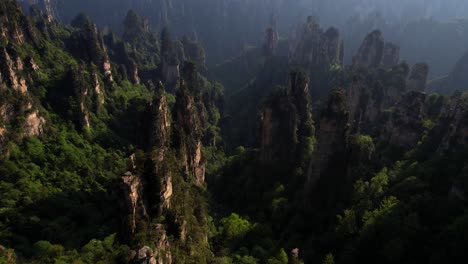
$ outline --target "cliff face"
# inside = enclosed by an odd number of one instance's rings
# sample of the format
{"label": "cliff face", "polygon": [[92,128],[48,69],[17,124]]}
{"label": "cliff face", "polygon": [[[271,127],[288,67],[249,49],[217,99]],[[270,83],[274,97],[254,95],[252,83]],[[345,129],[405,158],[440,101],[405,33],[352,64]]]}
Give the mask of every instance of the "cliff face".
{"label": "cliff face", "polygon": [[179,89],[176,96],[176,105],[174,110],[176,130],[176,134],[180,157],[185,170],[186,175],[189,179],[193,176],[197,186],[203,186],[205,179],[205,160],[202,156],[202,141],[205,131],[206,121],[207,123],[205,108],[202,101],[198,77],[193,65],[185,65],[184,73],[184,77],[181,81]]}
{"label": "cliff face", "polygon": [[466,94],[458,94],[453,96],[448,100],[444,101],[440,110],[440,115],[434,128],[429,132],[427,141],[430,145],[432,150],[436,150],[439,154],[444,155],[462,148],[468,144],[468,128],[467,124],[468,118],[468,98]]}
{"label": "cliff face", "polygon": [[421,134],[424,130],[424,120],[426,120],[425,111],[425,103],[426,95],[418,92],[410,92],[405,94],[403,98],[394,105],[389,113],[388,121],[384,124],[381,139],[386,141],[395,146],[399,146],[403,149],[408,150],[414,147],[421,138]]}
{"label": "cliff face", "polygon": [[39,69],[31,57],[26,57],[18,50],[26,41],[30,43],[35,43],[37,39],[37,33],[27,18],[22,14],[17,5],[9,1],[0,3],[0,29],[2,42],[0,45],[0,95],[2,99],[0,101],[0,142],[5,144],[10,133],[15,133],[18,131],[8,131],[7,126],[15,124],[22,128],[20,136],[36,136],[42,133],[46,122],[45,118],[41,116],[40,112],[29,90],[34,86],[34,82],[31,76]]}
{"label": "cliff face", "polygon": [[98,66],[109,82],[113,81],[111,65],[106,49],[103,38],[96,25],[89,18],[82,14],[76,17],[71,24],[77,29],[68,41],[67,45],[73,55],[89,63],[93,63]]}
{"label": "cliff face", "polygon": [[457,61],[452,70],[447,76],[440,79],[435,80],[431,81],[428,85],[428,90],[450,96],[454,94],[457,91],[463,92],[467,90],[466,83],[468,82],[468,78],[466,74],[468,70],[468,51]]}
{"label": "cliff face", "polygon": [[411,69],[410,75],[409,75],[406,86],[408,91],[415,91],[424,92],[426,89],[426,85],[428,77],[429,70],[429,66],[427,64],[423,63],[416,63]]}
{"label": "cliff face", "polygon": [[322,176],[327,175],[334,166],[340,167],[338,165],[332,163],[338,161],[336,158],[342,156],[347,150],[347,146],[349,130],[349,114],[346,100],[344,92],[341,90],[333,90],[330,95],[326,108],[322,112],[316,134],[317,143],[315,147],[314,155],[309,164],[306,186],[306,192],[309,192],[316,188],[316,184]]}
{"label": "cliff face", "polygon": [[343,46],[343,42],[337,29],[331,28],[325,32],[321,29],[317,19],[314,17],[308,17],[307,22],[298,28],[295,37],[290,40],[290,59],[292,64],[301,66],[306,68],[313,67],[320,67],[328,69],[332,65],[343,65],[343,54],[344,50]]}
{"label": "cliff face", "polygon": [[365,67],[368,68],[376,68],[381,67],[388,68],[397,65],[399,61],[399,57],[400,47],[395,44],[388,42],[386,43],[380,30],[375,30],[366,36],[357,53],[353,58],[353,63],[352,61],[353,68]]}
{"label": "cliff face", "polygon": [[204,211],[205,198],[198,193],[200,187],[205,185],[205,169],[206,161],[202,152],[207,122],[206,105],[201,96],[198,75],[193,64],[187,64],[183,71],[176,97],[176,101],[171,114],[166,95],[161,83],[157,86],[154,98],[147,115],[147,152],[149,156],[146,162],[138,163],[144,168],[133,167],[131,172],[122,177],[123,194],[127,202],[124,208],[129,216],[126,227],[129,240],[137,240],[137,234],[145,234],[146,239],[139,242],[147,244],[149,240],[154,247],[144,246],[134,253],[134,260],[138,261],[146,259],[155,263],[178,263],[178,259],[171,252],[182,250],[197,259],[202,259],[206,257],[206,252],[202,250],[195,251],[191,249],[192,245],[207,245],[207,229]]}
{"label": "cliff face", "polygon": [[394,66],[398,64],[399,62],[400,47],[397,45],[390,42],[386,42],[384,48],[382,62],[382,66],[385,68],[389,68]]}
{"label": "cliff face", "polygon": [[166,97],[163,93],[162,86],[160,86],[149,109],[149,116],[150,122],[147,136],[148,138],[150,157],[147,162],[143,171],[136,166],[135,155],[132,155],[130,169],[135,172],[128,171],[122,178],[121,184],[125,201],[126,214],[130,216],[125,223],[124,230],[129,241],[135,240],[135,236],[140,233],[146,234],[146,240],[151,242],[155,247],[144,246],[137,251],[133,251],[133,260],[138,262],[145,261],[151,263],[168,264],[172,263],[171,245],[167,236],[165,226],[161,223],[153,224],[153,219],[171,214],[171,199],[173,192],[172,173],[178,173],[167,164],[171,162],[170,144],[171,136],[171,120]]}
{"label": "cliff face", "polygon": [[289,39],[289,61],[290,67],[301,69],[308,73],[311,83],[311,94],[314,100],[321,100],[325,98],[333,85],[332,83],[339,77],[343,67],[344,44],[339,31],[335,28],[330,28],[325,31],[320,27],[318,20],[314,17],[310,16],[304,25],[299,26],[294,36]]}
{"label": "cliff face", "polygon": [[300,72],[292,72],[290,75],[290,85],[288,89],[284,89],[280,88],[270,95],[264,104],[260,114],[260,159],[263,163],[272,164],[279,162],[286,164],[292,164],[302,158],[306,155],[301,147],[307,144],[306,139],[313,136],[313,128],[310,110],[309,80],[305,74]]}
{"label": "cliff face", "polygon": [[392,106],[401,99],[402,95],[407,91],[406,82],[408,71],[408,65],[402,64],[386,71],[374,69],[355,71],[350,72],[348,86],[346,92],[349,99],[350,119],[353,129],[355,130],[369,133],[372,126],[378,119],[382,112]]}

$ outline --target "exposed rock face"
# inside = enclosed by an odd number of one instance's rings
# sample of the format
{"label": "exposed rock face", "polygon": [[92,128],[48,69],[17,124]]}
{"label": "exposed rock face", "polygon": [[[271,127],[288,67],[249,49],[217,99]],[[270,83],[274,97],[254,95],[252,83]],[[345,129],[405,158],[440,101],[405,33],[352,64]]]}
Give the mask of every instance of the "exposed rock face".
{"label": "exposed rock face", "polygon": [[27,93],[28,88],[26,84],[26,80],[19,75],[23,70],[23,63],[19,57],[16,58],[16,64],[12,59],[6,48],[3,48],[0,55],[1,69],[1,73],[0,77],[2,77],[2,81],[13,88],[14,90],[18,91],[23,94]]}
{"label": "exposed rock face", "polygon": [[352,67],[353,69],[364,68],[368,68],[373,69],[381,67],[384,68],[390,68],[397,65],[399,63],[400,55],[400,47],[393,43],[387,41],[386,43],[380,30],[375,30],[366,36],[357,53],[353,58]]}
{"label": "exposed rock face", "polygon": [[183,48],[183,53],[184,53],[182,58],[178,58],[184,61],[191,61],[201,68],[204,68],[206,63],[206,56],[205,51],[203,47],[198,41],[196,36],[192,37],[194,38],[189,38],[188,36],[184,36],[181,41]]}
{"label": "exposed rock face", "polygon": [[131,80],[132,80],[134,84],[140,84],[140,79],[139,75],[138,68],[135,62],[133,60],[130,62],[130,66],[129,71],[131,75]]}
{"label": "exposed rock face", "polygon": [[466,146],[468,143],[468,95],[462,95],[460,96],[454,96],[449,104],[441,115],[441,125],[435,128],[436,133],[443,135],[441,142],[438,148],[438,152],[442,154],[451,149],[457,148],[461,146]]}
{"label": "exposed rock face", "polygon": [[0,11],[3,15],[0,18],[0,34],[4,45],[0,50],[0,98],[4,99],[0,101],[0,146],[8,141],[9,133],[7,129],[8,125],[16,122],[24,131],[20,134],[16,134],[17,137],[30,136],[36,136],[42,133],[44,129],[46,121],[40,114],[33,101],[28,89],[34,84],[30,75],[38,68],[31,57],[22,57],[22,54],[17,51],[16,45],[21,45],[26,41],[34,45],[37,40],[37,32],[28,19],[21,11],[19,7],[15,1],[2,1],[0,4]]}
{"label": "exposed rock face", "polygon": [[297,68],[305,71],[310,76],[311,86],[315,88],[310,90],[311,94],[314,99],[321,100],[327,96],[331,87],[330,83],[334,82],[339,76],[343,67],[344,46],[343,41],[338,30],[332,27],[325,31],[320,26],[317,19],[313,17],[309,17],[306,23],[298,28],[296,35],[290,39],[289,61],[290,67]]}
{"label": "exposed rock face", "polygon": [[293,102],[291,102],[289,94],[285,90],[281,90],[269,97],[261,112],[260,117],[261,143],[260,141],[261,152],[260,156],[261,162],[268,163],[283,160],[288,160],[293,157],[296,136],[295,133],[297,128],[298,122]]}
{"label": "exposed rock face", "polygon": [[390,42],[386,42],[384,48],[383,56],[382,61],[382,66],[385,68],[389,68],[394,66],[398,64],[399,63],[400,55],[399,56],[400,51],[400,47],[397,45]]}
{"label": "exposed rock face", "polygon": [[79,108],[74,110],[77,110],[75,118],[77,127],[81,129],[84,128],[88,129],[91,128],[89,117],[89,109],[90,107],[86,104],[86,100],[89,95],[90,91],[88,88],[88,84],[84,78],[85,74],[85,69],[84,71],[83,65],[75,68],[71,69],[69,73],[70,79],[73,85],[71,93],[76,99],[79,105]]}
{"label": "exposed rock face", "polygon": [[[186,80],[181,80],[181,85],[177,94],[175,110],[176,112],[176,119],[177,133],[180,140],[180,150],[181,160],[184,165],[187,176],[193,175],[195,178],[196,184],[200,186],[204,184],[205,174],[205,161],[201,154],[203,131],[202,123],[203,113],[199,112],[200,100],[199,96],[194,96],[193,93],[197,93],[193,85],[188,84]],[[198,80],[194,80],[189,83],[198,82]]]}
{"label": "exposed rock face", "polygon": [[102,71],[109,82],[113,81],[112,71],[110,61],[105,47],[103,38],[96,25],[89,18],[82,14],[76,17],[72,22],[72,26],[79,29],[71,38],[67,45],[73,54],[77,57],[82,59],[87,62],[91,62],[101,67]]}
{"label": "exposed rock face", "polygon": [[56,9],[57,2],[54,0],[19,0],[19,1],[23,6],[25,10],[29,10],[30,6],[36,5],[44,12],[47,18],[48,22],[51,22],[57,18],[58,16],[57,7]]}
{"label": "exposed rock face", "polygon": [[343,61],[344,48],[343,47],[343,42],[337,29],[331,28],[324,33],[315,17],[308,17],[307,23],[297,29],[296,35],[290,42],[290,60],[293,65],[299,65],[306,68],[313,67],[327,68],[334,64],[342,65]]}
{"label": "exposed rock face", "polygon": [[[171,119],[166,97],[161,84],[156,93],[153,101],[150,107],[149,114],[150,123],[148,137],[150,155],[151,157],[145,166],[145,174],[135,176],[130,172],[126,173],[122,179],[122,185],[127,206],[127,212],[131,214],[130,233],[130,239],[135,235],[135,231],[145,231],[154,240],[155,246],[154,250],[147,246],[139,249],[133,260],[138,263],[145,263],[168,264],[172,263],[171,249],[164,225],[157,223],[158,224],[151,223],[151,219],[166,215],[171,209],[171,198],[173,195],[173,189],[172,174],[174,173],[169,166],[170,158],[168,159],[171,136]],[[139,169],[134,165],[132,165],[133,169]]]}
{"label": "exposed rock face", "polygon": [[326,170],[330,167],[333,156],[343,152],[346,150],[348,133],[349,133],[349,114],[344,91],[340,90],[332,90],[326,109],[323,110],[320,120],[319,126],[316,131],[317,143],[314,155],[309,165],[306,188],[310,190],[314,188],[315,184]]}
{"label": "exposed rock face", "polygon": [[106,58],[103,64],[104,74],[109,81],[112,82],[113,82],[112,70],[110,60],[107,58]]}
{"label": "exposed rock face", "polygon": [[[170,264],[179,262],[172,254],[174,251],[189,250],[191,243],[208,244],[206,220],[202,212],[204,204],[193,186],[204,186],[205,168],[205,160],[202,153],[203,139],[205,133],[206,119],[205,106],[200,93],[198,75],[193,64],[188,63],[182,78],[179,80],[180,86],[177,92],[176,101],[171,114],[162,83],[158,83],[153,100],[147,112],[145,120],[147,130],[145,145],[148,158],[143,162],[137,162],[136,166],[132,165],[132,171],[143,171],[139,173],[129,173],[121,179],[127,203],[126,211],[131,215],[127,228],[130,240],[137,240],[134,229],[138,233],[143,232],[149,240],[153,242],[154,247],[144,247],[134,252],[134,262]],[[195,252],[190,250],[189,255],[203,255],[205,251]]]}
{"label": "exposed rock face", "polygon": [[27,116],[24,125],[25,135],[28,136],[35,136],[39,135],[43,132],[43,128],[46,122],[44,118],[40,116],[38,111],[36,110]]}
{"label": "exposed rock face", "polygon": [[426,95],[418,92],[409,92],[393,107],[393,111],[389,113],[389,117],[384,126],[381,138],[387,141],[394,146],[398,146],[406,150],[408,150],[415,146],[421,137],[421,133],[424,129],[425,112],[424,105]]}
{"label": "exposed rock face", "polygon": [[290,86],[287,90],[281,88],[267,98],[260,115],[260,160],[264,163],[274,163],[280,161],[284,163],[294,162],[302,156],[300,145],[305,144],[304,138],[312,136],[313,130],[310,109],[309,81],[305,73],[295,72],[290,73]]}
{"label": "exposed rock face", "polygon": [[167,104],[167,99],[162,90],[162,85],[161,83],[159,89],[157,92],[150,108],[151,116],[151,124],[149,138],[151,150],[153,153],[152,162],[153,166],[152,171],[152,177],[156,177],[159,178],[159,188],[160,195],[159,200],[160,204],[159,213],[161,214],[171,206],[171,199],[173,192],[172,177],[172,173],[165,165],[167,152],[169,151],[171,136],[171,125],[172,119],[169,112],[169,108]]}
{"label": "exposed rock face", "polygon": [[410,91],[416,91],[421,92],[425,91],[429,70],[429,66],[425,63],[417,63],[411,68],[411,72],[407,81],[407,90]]}
{"label": "exposed rock face", "polygon": [[[172,119],[170,115],[166,96],[162,94],[162,91],[158,91],[152,103],[151,108],[151,116],[152,120],[149,139],[150,139],[150,146],[157,149],[166,148],[169,146],[170,141],[171,129],[171,125]],[[160,88],[162,85],[160,83]]]}
{"label": "exposed rock face", "polygon": [[2,256],[5,263],[12,264],[16,264],[17,262],[17,257],[14,251],[15,250],[5,248],[4,246],[0,245],[0,256]]}
{"label": "exposed rock face", "polygon": [[167,84],[174,84],[180,77],[180,68],[178,64],[174,64],[176,65],[165,65],[163,69],[164,73],[164,79]]}
{"label": "exposed rock face", "polygon": [[368,69],[352,72],[349,86],[346,91],[350,113],[350,121],[354,130],[358,132],[363,129],[367,134],[375,122],[377,122],[380,115],[384,110],[392,106],[401,99],[406,90],[406,81],[408,73],[408,67],[404,63],[386,71],[372,69]]}
{"label": "exposed rock face", "polygon": [[353,58],[353,67],[356,68],[361,67],[376,68],[380,66],[383,58],[385,47],[385,42],[381,32],[382,31],[376,30],[367,35],[360,47],[357,54]]}
{"label": "exposed rock face", "polygon": [[127,213],[131,217],[130,226],[130,231],[128,235],[133,236],[137,231],[137,224],[143,219],[149,219],[146,202],[143,197],[143,190],[144,184],[141,177],[134,175],[130,172],[126,172],[122,177],[121,186],[125,199],[125,206]]}
{"label": "exposed rock face", "polygon": [[269,27],[271,28],[266,29],[265,36],[264,45],[263,50],[264,48],[264,53],[267,57],[268,56],[276,55],[278,49],[278,45],[279,37],[277,31],[273,28]]}
{"label": "exposed rock face", "polygon": [[319,58],[319,63],[323,64],[334,65],[342,65],[343,63],[344,49],[344,45],[339,32],[336,28],[331,27],[322,35],[319,52],[320,60]]}
{"label": "exposed rock face", "polygon": [[463,57],[458,60],[453,69],[447,77],[439,79],[440,80],[431,81],[428,86],[428,90],[440,93],[449,96],[453,95],[457,90],[462,92],[468,90],[468,85],[467,87],[468,79],[468,75],[466,74],[468,71],[468,52],[463,55]]}
{"label": "exposed rock face", "polygon": [[467,89],[466,85],[468,82],[468,77],[466,73],[468,72],[468,53],[466,53],[456,64],[453,70],[449,76],[449,80],[451,85],[451,92],[453,92],[457,90],[463,91]]}
{"label": "exposed rock face", "polygon": [[172,264],[172,256],[170,250],[170,244],[163,226],[159,224],[155,228],[155,233],[158,238],[156,242],[156,247],[157,249],[155,253],[149,246],[145,246],[138,250],[133,259],[133,261],[137,263],[158,264]]}

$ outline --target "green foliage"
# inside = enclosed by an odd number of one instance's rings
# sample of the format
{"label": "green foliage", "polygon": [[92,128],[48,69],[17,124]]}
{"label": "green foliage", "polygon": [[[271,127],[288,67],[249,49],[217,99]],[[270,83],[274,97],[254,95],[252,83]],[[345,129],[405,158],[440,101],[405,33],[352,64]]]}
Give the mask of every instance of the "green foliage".
{"label": "green foliage", "polygon": [[226,241],[230,241],[243,238],[252,228],[253,226],[248,220],[244,219],[243,219],[238,215],[234,213],[233,213],[228,217],[224,218],[220,221],[221,225],[220,227],[220,231],[222,235]]}
{"label": "green foliage", "polygon": [[[111,232],[118,223],[115,218],[118,213],[117,209],[108,206],[116,201],[117,197],[107,191],[111,187],[126,165],[121,152],[104,149],[83,139],[77,132],[68,128],[61,127],[59,132],[53,137],[43,140],[33,137],[18,145],[11,142],[9,148],[9,156],[0,162],[0,173],[3,177],[0,181],[0,189],[4,197],[0,202],[0,227],[21,225],[21,229],[12,233],[10,229],[2,229],[0,236],[1,241],[15,241],[25,236],[32,240],[45,240],[66,244],[75,247],[94,237],[101,237]],[[15,243],[15,247],[26,253],[31,249],[26,240],[25,242]],[[46,243],[38,243],[38,247],[43,248]],[[104,222],[109,227],[103,228]]]}
{"label": "green foliage", "polygon": [[324,257],[324,258],[322,262],[322,264],[335,264],[334,256],[330,253],[328,254]]}
{"label": "green foliage", "polygon": [[267,264],[288,264],[288,257],[284,249],[280,249],[276,256],[267,260]]}

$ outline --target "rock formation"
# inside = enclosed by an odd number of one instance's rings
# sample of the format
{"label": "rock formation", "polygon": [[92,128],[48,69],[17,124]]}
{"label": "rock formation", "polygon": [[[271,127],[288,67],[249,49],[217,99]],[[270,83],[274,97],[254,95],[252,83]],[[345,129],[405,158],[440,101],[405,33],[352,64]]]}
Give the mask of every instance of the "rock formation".
{"label": "rock formation", "polygon": [[189,177],[193,176],[197,185],[203,186],[205,178],[205,160],[202,156],[202,142],[204,131],[204,126],[206,122],[206,114],[203,110],[203,103],[201,100],[201,94],[198,77],[193,64],[187,64],[184,69],[184,76],[180,82],[180,87],[176,94],[175,117],[176,134],[178,139],[181,161],[185,168],[186,175]]}
{"label": "rock formation", "polygon": [[[349,79],[349,85],[346,89],[347,96],[349,100],[348,106],[350,110],[350,120],[353,130],[359,131],[363,128],[360,124],[367,124],[368,128],[372,127],[372,124],[377,121],[382,111],[392,106],[402,98],[403,94],[407,91],[406,82],[409,70],[407,64],[401,64],[386,71],[382,71],[368,68],[357,71],[351,71]],[[370,132],[365,127],[363,132]]]}
{"label": "rock formation", "polygon": [[352,65],[354,69],[361,67],[374,69],[379,67],[388,68],[395,66],[399,63],[399,59],[400,47],[397,45],[390,42],[385,42],[382,34],[380,30],[375,30],[366,36],[357,53],[353,58]]}
{"label": "rock formation", "polygon": [[381,135],[381,139],[385,140],[394,146],[398,146],[403,149],[408,150],[415,146],[421,137],[421,132],[424,131],[425,110],[424,106],[426,95],[419,92],[409,92],[398,102],[396,103],[391,112],[387,113],[389,115],[388,119],[384,125]]}
{"label": "rock formation", "polygon": [[386,42],[384,48],[383,56],[382,61],[382,67],[387,68],[393,67],[399,63],[399,59],[400,47],[397,45],[390,42]]}
{"label": "rock formation", "polygon": [[264,163],[273,163],[281,161],[286,164],[296,161],[301,158],[304,154],[299,146],[305,145],[305,138],[313,136],[313,131],[310,108],[309,81],[306,75],[300,72],[292,72],[290,75],[290,85],[288,89],[284,89],[280,88],[267,98],[260,113],[260,160]]}
{"label": "rock formation", "polygon": [[18,51],[25,41],[34,45],[37,41],[37,31],[31,24],[29,20],[20,10],[16,3],[11,1],[5,1],[0,3],[0,12],[5,15],[0,16],[0,33],[2,40],[0,51],[0,99],[0,136],[0,149],[7,142],[9,135],[8,125],[16,122],[23,129],[18,138],[39,135],[44,131],[46,120],[41,114],[29,91],[34,84],[31,75],[39,69],[31,57],[27,57]]}
{"label": "rock formation", "polygon": [[306,186],[307,191],[309,192],[314,188],[317,181],[332,167],[338,164],[331,164],[332,161],[336,161],[336,157],[346,151],[349,129],[349,112],[345,95],[343,90],[332,90],[326,107],[322,112],[316,134],[317,144],[315,148],[314,154],[309,164]]}
{"label": "rock formation", "polygon": [[265,56],[269,56],[276,55],[278,49],[278,45],[279,37],[277,32],[274,27],[272,29],[271,27],[266,29],[265,33],[265,37],[263,51],[265,55]]}
{"label": "rock formation", "polygon": [[315,68],[319,67],[327,69],[332,65],[343,65],[343,57],[344,51],[343,42],[337,29],[331,28],[325,32],[321,29],[317,19],[314,17],[308,17],[306,24],[298,28],[296,35],[290,42],[290,60],[293,65],[298,65],[307,68],[313,67]]}
{"label": "rock formation", "polygon": [[[202,216],[192,217],[203,210],[204,202],[202,197],[196,196],[195,186],[202,187],[205,183],[205,166],[206,162],[202,152],[206,121],[205,105],[202,100],[198,76],[193,64],[187,63],[183,71],[183,77],[179,80],[180,86],[177,92],[175,105],[171,114],[162,82],[157,85],[153,100],[145,117],[148,121],[144,129],[147,130],[145,145],[148,156],[146,162],[136,162],[144,168],[135,167],[122,178],[123,194],[127,202],[124,209],[129,216],[130,221],[126,221],[126,230],[130,240],[134,240],[136,233],[141,232],[145,233],[148,240],[154,242],[154,247],[145,246],[134,252],[133,261],[149,261],[149,263],[178,263],[171,252],[184,249],[173,249],[187,243],[207,243],[206,223]],[[187,210],[187,203],[194,205]],[[203,256],[204,252],[195,253]],[[192,252],[187,254],[196,254]]]}
{"label": "rock formation", "polygon": [[409,75],[406,86],[408,91],[413,91],[424,92],[426,88],[426,85],[429,72],[429,66],[425,63],[416,63],[411,69],[410,75]]}
{"label": "rock formation", "polygon": [[382,31],[376,30],[366,36],[357,53],[353,58],[353,68],[361,67],[376,68],[380,66],[383,58],[385,47],[385,42],[381,32]]}
{"label": "rock formation", "polygon": [[72,53],[76,56],[87,62],[91,62],[102,69],[102,71],[109,82],[113,81],[112,71],[110,61],[105,47],[103,38],[96,25],[84,14],[79,14],[72,22],[72,26],[79,29],[71,38],[67,44]]}
{"label": "rock formation", "polygon": [[451,96],[457,91],[462,92],[468,90],[468,86],[466,85],[468,82],[468,78],[466,73],[468,72],[468,51],[459,59],[448,76],[435,80],[431,81],[428,85],[428,89],[427,90],[440,93],[446,95]]}

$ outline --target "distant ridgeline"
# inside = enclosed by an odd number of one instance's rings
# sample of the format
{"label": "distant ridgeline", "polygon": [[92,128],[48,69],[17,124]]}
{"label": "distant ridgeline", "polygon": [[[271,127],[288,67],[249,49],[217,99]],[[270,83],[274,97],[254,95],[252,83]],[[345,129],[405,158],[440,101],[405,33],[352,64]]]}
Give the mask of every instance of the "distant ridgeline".
{"label": "distant ridgeline", "polygon": [[[422,62],[412,66],[400,61],[400,47],[383,39],[383,33],[376,29],[366,36],[349,65],[344,64],[345,44],[337,28],[323,30],[315,17],[309,17],[289,41],[280,39],[274,18],[269,23],[262,47],[245,50],[240,56],[211,69],[206,66],[205,50],[194,36],[173,38],[168,27],[160,27],[160,34],[152,31],[147,19],[129,10],[116,33],[101,29],[85,14],[77,15],[68,25],[57,22],[57,3],[73,8],[77,2],[19,1],[31,10],[26,16],[17,0],[1,0],[0,10],[0,263],[149,263],[153,264],[206,263],[224,264],[375,263],[464,263],[468,242],[468,94],[463,92],[464,57],[459,62],[450,76],[426,86],[430,67]],[[103,10],[105,1],[96,1],[96,11]],[[424,93],[428,90],[451,94]]]}
{"label": "distant ridgeline", "polygon": [[43,10],[49,17],[65,23],[70,23],[79,11],[89,15],[99,27],[122,33],[123,29],[122,20],[130,8],[145,17],[147,25],[159,32],[165,26],[169,26],[176,36],[187,34],[203,43],[208,52],[207,61],[213,66],[238,55],[242,51],[261,44],[263,28],[273,19],[277,21],[277,29],[282,38],[289,38],[294,27],[309,15],[317,16],[324,25],[337,27],[342,33],[341,38],[345,40],[344,60],[349,64],[366,34],[377,28],[385,32],[387,39],[400,45],[403,57],[411,64],[424,60],[431,65],[430,78],[436,78],[446,75],[466,50],[468,45],[468,3],[464,0],[408,0],[331,0],[309,0],[305,1],[275,0],[97,0],[18,0],[28,12],[30,6],[34,5]]}

